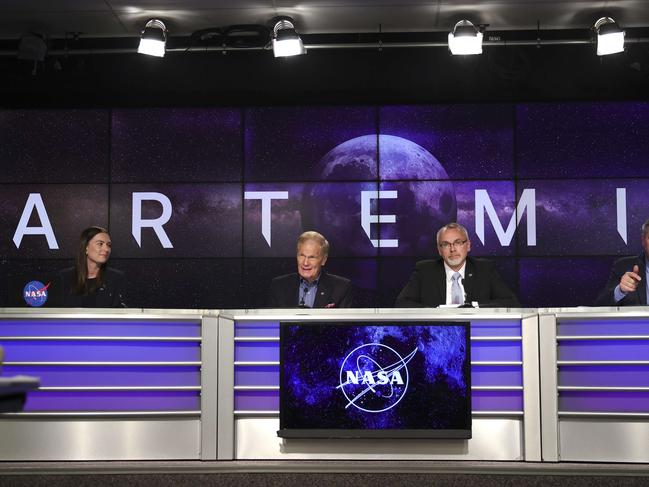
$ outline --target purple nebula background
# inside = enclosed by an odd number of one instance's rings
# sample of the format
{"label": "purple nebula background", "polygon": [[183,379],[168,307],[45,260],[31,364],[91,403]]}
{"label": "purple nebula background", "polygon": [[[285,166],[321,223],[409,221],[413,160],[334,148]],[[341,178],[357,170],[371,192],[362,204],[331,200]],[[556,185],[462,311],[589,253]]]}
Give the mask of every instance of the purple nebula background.
{"label": "purple nebula background", "polygon": [[427,149],[439,160],[451,179],[471,179],[510,178],[514,176],[513,142],[514,132],[514,104],[491,104],[469,105],[458,104],[454,105],[379,107],[380,133],[403,137]]}
{"label": "purple nebula background", "polygon": [[0,117],[0,183],[107,183],[110,179],[110,110],[2,110]]}
{"label": "purple nebula background", "polygon": [[[519,249],[520,255],[543,255],[560,256],[595,255],[624,253],[627,247],[616,231],[616,187],[628,187],[630,180],[563,180],[559,181],[525,180],[523,187],[531,187],[536,189],[537,217],[537,246],[529,246],[521,239]],[[629,216],[628,223],[633,242],[639,242],[639,229],[642,222]],[[637,190],[627,192],[627,207],[637,204],[638,194]]]}
{"label": "purple nebula background", "polygon": [[112,141],[112,182],[189,182],[242,181],[243,156],[240,137],[241,129],[241,110],[232,108],[206,109],[133,109],[113,111],[111,131]]}
{"label": "purple nebula background", "polygon": [[182,307],[193,309],[206,309],[235,308],[234,303],[238,304],[242,294],[241,263],[239,259],[115,259],[112,266],[126,272],[128,284],[124,294],[129,306],[138,306],[138,301],[144,301],[154,308],[170,308],[169,300],[172,299],[174,303],[183,303],[187,305]]}
{"label": "purple nebula background", "polygon": [[[250,181],[311,181],[321,179],[318,175],[313,173],[313,167],[326,153],[341,143],[359,136],[377,133],[376,118],[376,109],[372,107],[283,107],[267,108],[250,108],[245,111],[244,129],[245,149],[245,180]],[[371,174],[363,175],[350,174],[341,176],[341,179],[372,179]]]}
{"label": "purple nebula background", "polygon": [[[0,113],[0,267],[1,273],[0,306],[25,306],[20,293],[28,280],[46,280],[73,261],[81,229],[91,225],[109,226],[113,241],[112,265],[129,273],[129,306],[176,308],[239,308],[264,306],[271,278],[295,270],[295,240],[304,230],[320,230],[332,244],[327,270],[353,279],[356,307],[390,307],[418,260],[437,256],[435,233],[442,224],[456,220],[467,227],[472,246],[470,255],[493,258],[502,277],[518,293],[523,306],[590,306],[606,281],[611,264],[618,257],[640,253],[640,226],[649,215],[645,198],[649,191],[649,102],[572,103],[567,102],[390,106],[179,108],[76,110],[10,110]],[[174,248],[164,248],[152,228],[143,228],[141,248],[132,235],[132,192],[159,192],[169,197],[173,208],[171,219],[163,226]],[[59,247],[50,250],[43,235],[25,235],[18,249],[12,240],[29,194],[40,193]],[[262,234],[262,201],[243,199],[246,191],[287,191],[290,198],[271,202],[271,245]],[[515,214],[523,191],[533,189],[535,196],[536,245],[528,243],[527,228],[533,218],[529,207],[523,215]],[[372,198],[365,213],[369,236],[363,226],[363,192],[396,192],[397,198]],[[477,190],[486,191],[495,214],[476,213]],[[143,218],[154,218],[162,214],[158,202],[144,202]],[[398,247],[376,246],[369,239],[398,240]],[[27,226],[37,227],[43,224],[34,210]],[[514,223],[505,243],[499,240],[497,226],[504,232]],[[479,236],[476,223],[484,217],[484,237]],[[618,204],[617,189],[625,190],[626,198]],[[394,220],[378,222],[379,215]]]}
{"label": "purple nebula background", "polygon": [[649,177],[649,166],[646,162],[646,155],[649,151],[649,103],[631,103],[599,102],[595,103],[543,103],[518,105],[516,111],[516,158],[518,162],[518,178],[570,178]]}
{"label": "purple nebula background", "polygon": [[546,258],[519,258],[520,287],[519,294],[520,299],[526,306],[535,307],[549,307],[594,306],[597,295],[603,289],[609,274],[611,263],[611,258],[583,257],[566,258],[556,257]]}

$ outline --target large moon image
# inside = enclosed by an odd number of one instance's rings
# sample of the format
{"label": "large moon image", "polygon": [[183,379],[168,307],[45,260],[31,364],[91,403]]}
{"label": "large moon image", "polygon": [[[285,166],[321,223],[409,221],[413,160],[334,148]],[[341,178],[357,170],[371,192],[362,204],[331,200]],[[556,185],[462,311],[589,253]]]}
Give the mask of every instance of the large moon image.
{"label": "large moon image", "polygon": [[370,214],[386,214],[395,215],[396,221],[392,223],[372,223],[371,228],[371,239],[398,239],[398,247],[381,248],[381,253],[387,255],[402,255],[425,256],[435,252],[435,233],[442,225],[457,220],[457,204],[453,185],[441,163],[426,149],[405,138],[389,135],[366,135],[345,141],[324,155],[314,167],[314,175],[324,182],[317,185],[305,196],[303,218],[304,227],[322,231],[344,255],[375,255],[377,249],[371,243],[361,226],[361,191],[370,190],[397,191],[397,199],[374,200]]}

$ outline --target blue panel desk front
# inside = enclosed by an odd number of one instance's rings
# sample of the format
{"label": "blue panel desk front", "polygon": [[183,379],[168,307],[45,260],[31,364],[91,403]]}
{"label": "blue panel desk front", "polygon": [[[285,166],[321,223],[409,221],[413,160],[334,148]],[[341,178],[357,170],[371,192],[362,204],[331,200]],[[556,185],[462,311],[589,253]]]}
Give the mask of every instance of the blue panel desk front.
{"label": "blue panel desk front", "polygon": [[649,462],[649,443],[645,440],[649,435],[649,314],[644,308],[563,309],[542,311],[540,315],[541,329],[541,365],[543,416],[543,459],[553,461]]}
{"label": "blue panel desk front", "polygon": [[200,446],[202,344],[202,316],[195,313],[172,312],[142,313],[130,311],[124,313],[38,310],[15,310],[0,315],[0,343],[5,352],[2,376],[25,375],[40,377],[41,387],[29,393],[23,412],[0,417],[0,436],[11,441],[0,441],[1,460],[124,459],[200,458]]}
{"label": "blue panel desk front", "polygon": [[[524,438],[527,429],[529,445],[537,445],[540,434],[538,428],[539,408],[538,387],[537,321],[535,313],[501,310],[398,310],[340,310],[312,311],[307,314],[276,310],[272,311],[222,312],[220,326],[233,326],[233,364],[232,416],[235,421],[235,442],[233,457],[238,459],[269,458],[448,458],[505,460],[520,460],[540,457],[540,448],[529,446]],[[336,323],[350,320],[395,323],[402,321],[471,321],[471,384],[474,437],[469,441],[445,440],[388,441],[298,440],[281,441],[276,434],[279,424],[279,321],[320,321],[324,319]],[[219,396],[224,397],[229,391],[219,390]],[[531,368],[526,374],[526,364]],[[526,394],[526,384],[531,392]]]}

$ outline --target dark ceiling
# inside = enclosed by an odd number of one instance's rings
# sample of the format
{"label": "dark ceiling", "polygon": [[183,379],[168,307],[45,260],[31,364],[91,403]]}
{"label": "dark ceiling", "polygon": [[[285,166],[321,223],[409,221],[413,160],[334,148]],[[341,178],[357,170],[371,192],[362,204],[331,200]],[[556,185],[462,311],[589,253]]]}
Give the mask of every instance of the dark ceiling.
{"label": "dark ceiling", "polygon": [[239,24],[264,24],[277,15],[288,15],[295,19],[298,31],[304,34],[323,34],[389,32],[448,32],[457,20],[465,18],[477,24],[488,24],[493,30],[521,30],[536,29],[538,21],[542,29],[588,29],[602,14],[614,17],[623,28],[649,26],[649,2],[645,0],[593,1],[558,0],[401,0],[304,0],[300,1],[278,0],[1,0],[0,5],[0,38],[16,39],[30,32],[37,32],[51,38],[62,38],[74,31],[88,37],[125,37],[138,36],[146,20],[156,17],[165,20],[171,36],[186,36],[201,29]]}
{"label": "dark ceiling", "polygon": [[[469,101],[647,99],[649,82],[649,0],[589,1],[555,0],[302,0],[0,0],[0,107],[275,105],[279,104],[394,103],[427,103]],[[308,55],[277,60],[267,51],[267,37],[253,49],[235,47],[237,53],[220,52],[224,37],[190,36],[197,32],[243,24],[268,25],[272,17],[290,15],[309,49]],[[444,41],[457,20],[465,18],[477,24],[488,24],[486,42],[489,47],[482,56],[451,56]],[[612,16],[626,32],[629,43],[623,54],[603,57],[596,56],[590,28],[603,15]],[[145,22],[153,17],[164,20],[169,30],[168,53],[163,59],[136,55],[137,42]],[[35,34],[47,41],[47,54],[37,62],[31,55],[21,56],[19,39]],[[441,48],[418,49],[431,43]],[[196,54],[184,55],[190,48]]]}

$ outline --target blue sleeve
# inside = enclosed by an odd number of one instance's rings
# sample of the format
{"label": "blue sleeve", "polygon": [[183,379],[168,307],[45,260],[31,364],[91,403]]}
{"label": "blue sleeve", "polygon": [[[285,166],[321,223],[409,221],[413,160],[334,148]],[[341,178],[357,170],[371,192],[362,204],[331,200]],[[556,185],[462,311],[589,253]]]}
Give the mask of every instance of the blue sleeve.
{"label": "blue sleeve", "polygon": [[617,302],[619,302],[626,297],[627,294],[622,291],[621,292],[620,286],[619,284],[615,287],[614,292],[614,298],[617,304]]}

